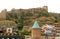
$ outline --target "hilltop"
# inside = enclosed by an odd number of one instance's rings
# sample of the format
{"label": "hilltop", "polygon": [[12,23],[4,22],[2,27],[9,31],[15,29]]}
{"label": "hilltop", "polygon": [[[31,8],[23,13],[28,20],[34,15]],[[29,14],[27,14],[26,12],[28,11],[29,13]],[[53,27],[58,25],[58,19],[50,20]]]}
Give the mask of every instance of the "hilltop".
{"label": "hilltop", "polygon": [[51,23],[60,22],[60,17],[59,19],[60,15],[60,14],[59,14],[52,12],[48,12],[48,6],[44,6],[42,7],[35,8],[25,9],[14,9],[14,8],[10,11],[8,11],[5,9],[1,11],[0,16],[0,20],[10,20],[14,21],[19,27],[21,25],[22,26],[26,25],[31,26],[33,24],[34,20],[40,21],[39,22],[39,24],[42,25],[47,23]]}

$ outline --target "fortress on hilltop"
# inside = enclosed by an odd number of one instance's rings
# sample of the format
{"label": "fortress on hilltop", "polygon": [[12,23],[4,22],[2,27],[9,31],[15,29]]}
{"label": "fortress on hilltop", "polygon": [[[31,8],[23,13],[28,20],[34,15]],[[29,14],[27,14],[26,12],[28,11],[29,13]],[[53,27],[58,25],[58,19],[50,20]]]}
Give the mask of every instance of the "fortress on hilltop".
{"label": "fortress on hilltop", "polygon": [[3,20],[1,19],[5,20],[7,17],[8,13],[22,13],[20,12],[28,13],[28,12],[32,13],[35,12],[33,13],[38,12],[48,12],[48,7],[47,6],[43,6],[43,7],[32,8],[28,9],[14,9],[14,7],[11,11],[7,11],[7,9],[2,10],[0,14],[0,20]]}

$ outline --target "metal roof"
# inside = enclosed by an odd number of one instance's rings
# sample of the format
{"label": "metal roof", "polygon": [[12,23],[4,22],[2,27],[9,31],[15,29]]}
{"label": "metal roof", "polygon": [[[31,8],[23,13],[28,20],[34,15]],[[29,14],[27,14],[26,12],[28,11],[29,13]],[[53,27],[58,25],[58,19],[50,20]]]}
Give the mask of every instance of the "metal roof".
{"label": "metal roof", "polygon": [[33,26],[31,27],[34,28],[40,28],[37,21],[35,21]]}

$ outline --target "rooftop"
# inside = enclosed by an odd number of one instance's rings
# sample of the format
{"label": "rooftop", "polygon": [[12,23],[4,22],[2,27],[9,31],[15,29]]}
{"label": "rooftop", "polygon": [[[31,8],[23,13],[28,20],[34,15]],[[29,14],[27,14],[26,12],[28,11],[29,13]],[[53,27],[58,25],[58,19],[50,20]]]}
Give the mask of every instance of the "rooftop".
{"label": "rooftop", "polygon": [[40,28],[37,21],[35,21],[33,26],[31,27],[34,28]]}

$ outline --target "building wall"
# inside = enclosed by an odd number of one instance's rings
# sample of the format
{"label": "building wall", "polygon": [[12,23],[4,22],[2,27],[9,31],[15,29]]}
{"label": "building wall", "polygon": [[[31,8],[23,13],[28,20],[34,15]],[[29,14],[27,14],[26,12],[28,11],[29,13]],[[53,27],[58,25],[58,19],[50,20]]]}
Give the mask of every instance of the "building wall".
{"label": "building wall", "polygon": [[6,19],[7,11],[5,8],[4,10],[2,10],[0,14],[0,18],[4,20]]}
{"label": "building wall", "polygon": [[32,34],[32,39],[40,39],[41,37],[40,29],[38,28],[36,29],[32,29],[32,30],[31,34],[32,32],[31,36]]}

